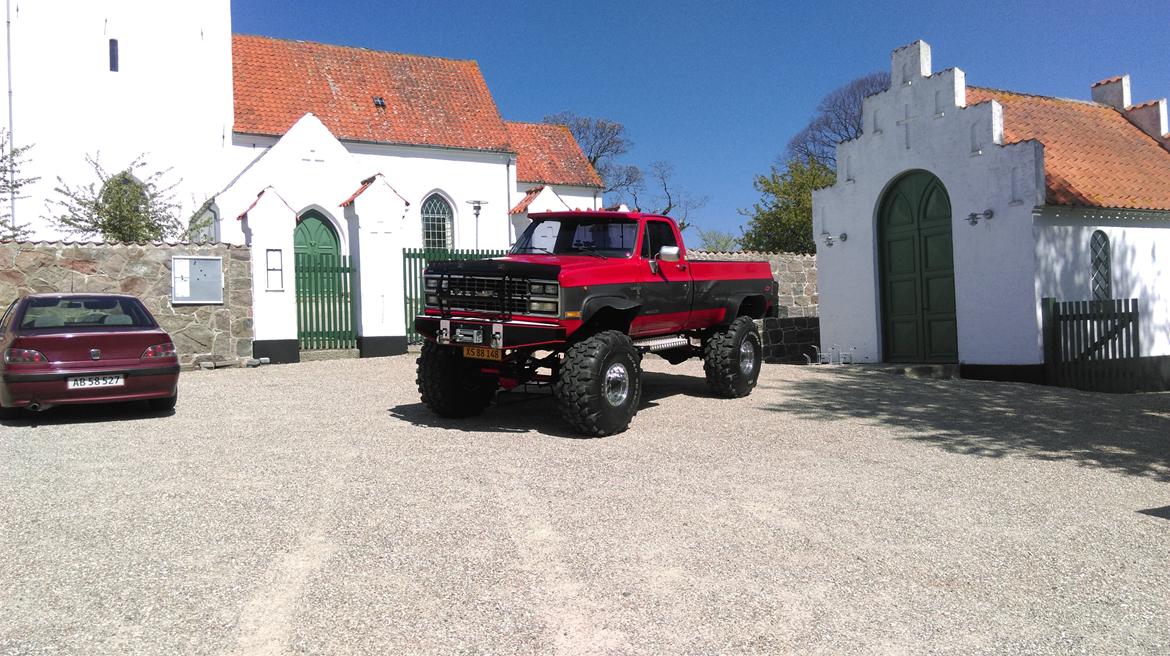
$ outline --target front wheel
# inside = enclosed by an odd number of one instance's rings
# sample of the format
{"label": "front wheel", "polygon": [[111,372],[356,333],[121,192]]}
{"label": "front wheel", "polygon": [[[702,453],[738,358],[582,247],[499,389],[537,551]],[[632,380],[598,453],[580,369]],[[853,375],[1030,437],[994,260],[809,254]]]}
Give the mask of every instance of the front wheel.
{"label": "front wheel", "polygon": [[726,398],[737,398],[749,395],[757,383],[762,361],[762,343],[754,321],[748,316],[738,318],[726,329],[711,336],[704,346],[704,370],[709,388],[717,395]]}
{"label": "front wheel", "polygon": [[443,346],[429,341],[423,343],[421,355],[417,360],[417,384],[423,403],[440,416],[450,418],[464,418],[480,414],[488,406],[495,396],[497,385],[495,380],[480,373],[479,366],[467,361],[456,348]]}
{"label": "front wheel", "polygon": [[641,402],[641,356],[628,336],[618,331],[605,331],[573,345],[566,353],[553,388],[562,415],[578,432],[593,436],[606,436],[625,431]]}

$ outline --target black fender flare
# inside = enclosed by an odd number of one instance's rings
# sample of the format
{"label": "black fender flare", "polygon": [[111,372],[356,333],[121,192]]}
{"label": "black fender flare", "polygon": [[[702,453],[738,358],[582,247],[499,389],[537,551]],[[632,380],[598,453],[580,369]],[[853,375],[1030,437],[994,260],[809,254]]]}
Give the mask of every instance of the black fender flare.
{"label": "black fender flare", "polygon": [[628,312],[632,310],[639,310],[641,306],[639,302],[626,297],[611,295],[601,295],[590,297],[586,299],[582,306],[581,315],[582,324],[587,324],[598,312],[604,309],[612,309],[622,312]]}
{"label": "black fender flare", "polygon": [[724,307],[725,311],[724,316],[719,325],[724,328],[730,326],[739,315],[739,311],[745,301],[749,298],[758,297],[762,299],[764,303],[764,310],[760,318],[767,314],[767,306],[768,294],[764,293],[743,293],[732,296]]}

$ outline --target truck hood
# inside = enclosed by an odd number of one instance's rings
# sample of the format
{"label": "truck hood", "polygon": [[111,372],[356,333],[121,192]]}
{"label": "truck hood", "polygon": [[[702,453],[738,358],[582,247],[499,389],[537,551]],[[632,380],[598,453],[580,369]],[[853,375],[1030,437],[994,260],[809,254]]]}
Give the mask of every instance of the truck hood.
{"label": "truck hood", "polygon": [[564,286],[576,286],[584,284],[593,284],[610,272],[628,272],[631,262],[628,258],[604,258],[574,255],[511,255],[494,259],[480,260],[432,262],[427,268],[429,274],[449,273],[463,275],[510,275],[527,277],[532,279],[557,280]]}

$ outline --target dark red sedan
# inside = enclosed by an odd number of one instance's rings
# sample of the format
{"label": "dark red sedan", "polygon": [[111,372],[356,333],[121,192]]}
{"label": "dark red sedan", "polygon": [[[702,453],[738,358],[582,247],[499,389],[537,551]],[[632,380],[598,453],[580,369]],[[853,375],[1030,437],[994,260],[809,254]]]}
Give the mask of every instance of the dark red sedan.
{"label": "dark red sedan", "polygon": [[10,304],[0,320],[0,414],[11,414],[17,409],[43,410],[53,405],[147,400],[155,410],[171,409],[176,405],[179,364],[172,340],[138,299],[132,296],[108,294],[35,294],[22,297]]}

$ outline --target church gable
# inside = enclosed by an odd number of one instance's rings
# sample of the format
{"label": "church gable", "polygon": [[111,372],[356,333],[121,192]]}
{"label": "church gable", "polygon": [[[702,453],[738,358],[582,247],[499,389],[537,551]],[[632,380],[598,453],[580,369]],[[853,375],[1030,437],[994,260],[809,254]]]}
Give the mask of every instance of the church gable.
{"label": "church gable", "polygon": [[316,115],[334,136],[343,140],[511,152],[508,132],[475,61],[453,60],[255,36],[233,35],[232,46],[235,132],[243,134],[281,136],[306,112]]}

